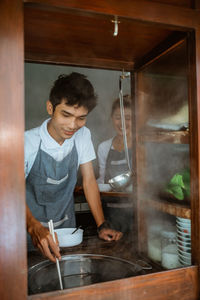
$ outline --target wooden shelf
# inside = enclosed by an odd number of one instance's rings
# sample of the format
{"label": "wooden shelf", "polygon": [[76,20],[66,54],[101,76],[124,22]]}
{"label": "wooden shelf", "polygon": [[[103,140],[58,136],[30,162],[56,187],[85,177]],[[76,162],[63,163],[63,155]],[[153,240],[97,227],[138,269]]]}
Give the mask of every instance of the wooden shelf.
{"label": "wooden shelf", "polygon": [[111,197],[120,197],[118,198],[123,197],[131,197],[132,194],[130,193],[120,192],[116,192],[112,191],[114,192],[110,191],[112,192],[100,192],[101,197],[102,196]]}
{"label": "wooden shelf", "polygon": [[148,130],[144,133],[145,132],[140,133],[139,138],[139,142],[144,143],[144,142],[161,143],[165,143],[184,144],[189,144],[189,131],[175,131],[157,130]]}
{"label": "wooden shelf", "polygon": [[[127,198],[131,197],[132,193],[121,192],[117,192],[112,191],[108,192],[100,192],[100,194],[103,198],[103,196],[106,197],[104,196],[109,197],[127,197]],[[74,194],[77,195],[84,195],[84,192],[82,186],[77,186],[74,191]]]}
{"label": "wooden shelf", "polygon": [[163,200],[156,200],[148,199],[150,200],[145,200],[145,203],[152,208],[169,214],[172,215],[184,218],[190,219],[191,217],[191,210],[189,204],[187,205],[183,205],[175,203],[171,203],[167,201]]}

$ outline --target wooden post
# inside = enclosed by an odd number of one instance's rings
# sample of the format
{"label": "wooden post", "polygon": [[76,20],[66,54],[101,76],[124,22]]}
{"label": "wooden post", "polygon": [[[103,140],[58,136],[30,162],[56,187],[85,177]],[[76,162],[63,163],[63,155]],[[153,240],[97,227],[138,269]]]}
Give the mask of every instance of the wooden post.
{"label": "wooden post", "polygon": [[0,10],[1,14],[0,21],[0,102],[1,100],[0,118],[0,212],[0,298],[4,300],[21,300],[27,297],[27,277],[25,221],[25,197],[23,163],[23,152],[24,145],[23,141],[24,125],[24,101],[23,97],[24,91],[24,79],[23,62],[24,58],[23,37],[23,4],[21,0],[0,0]]}

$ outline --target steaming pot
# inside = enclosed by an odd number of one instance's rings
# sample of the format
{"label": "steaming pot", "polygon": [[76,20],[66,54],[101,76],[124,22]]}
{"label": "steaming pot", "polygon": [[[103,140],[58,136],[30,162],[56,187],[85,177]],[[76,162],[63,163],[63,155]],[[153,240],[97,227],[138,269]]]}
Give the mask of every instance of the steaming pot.
{"label": "steaming pot", "polygon": [[[63,287],[64,289],[83,286],[101,282],[104,282],[143,274],[142,267],[134,263],[121,259],[109,256],[100,255],[84,254],[77,254],[75,255],[68,255],[62,256],[62,260],[60,261],[61,277],[62,275]],[[35,294],[45,292],[55,291],[60,289],[58,276],[56,268],[56,264],[49,261],[43,261],[29,269],[28,276],[29,294]]]}

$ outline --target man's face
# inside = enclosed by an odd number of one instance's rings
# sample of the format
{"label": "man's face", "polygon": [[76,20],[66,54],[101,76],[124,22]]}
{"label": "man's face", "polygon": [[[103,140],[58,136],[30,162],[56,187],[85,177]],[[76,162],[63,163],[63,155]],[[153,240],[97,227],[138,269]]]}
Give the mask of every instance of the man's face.
{"label": "man's face", "polygon": [[60,104],[56,106],[54,113],[53,111],[53,107],[50,101],[47,101],[47,110],[48,114],[52,117],[48,124],[48,131],[51,136],[60,144],[62,144],[65,140],[66,139],[70,139],[74,134],[78,130],[85,125],[88,112],[87,108],[83,107],[84,106],[78,107],[77,105],[71,106],[67,105],[65,101],[63,100]]}

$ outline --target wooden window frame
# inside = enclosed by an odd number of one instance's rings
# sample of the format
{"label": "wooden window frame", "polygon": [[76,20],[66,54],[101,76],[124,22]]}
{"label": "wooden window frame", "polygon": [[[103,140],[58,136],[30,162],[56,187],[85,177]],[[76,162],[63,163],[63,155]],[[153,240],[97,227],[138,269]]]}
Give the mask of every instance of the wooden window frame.
{"label": "wooden window frame", "polygon": [[[191,38],[192,44],[190,50],[192,54],[190,93],[192,99],[190,103],[191,135],[192,174],[193,182],[191,187],[192,191],[192,221],[193,227],[192,231],[193,249],[193,266],[185,268],[146,275],[74,289],[32,296],[28,296],[28,299],[95,299],[139,299],[178,299],[184,295],[184,299],[198,299],[198,295],[200,255],[200,189],[199,181],[200,175],[200,153],[199,149],[200,141],[200,117],[200,74],[200,14],[198,10],[146,1],[116,1],[112,0],[92,1],[35,0],[23,2],[33,2],[37,5],[48,5],[54,8],[63,8],[77,10],[85,12],[115,15],[137,20],[161,24],[180,30],[194,33]],[[0,4],[1,15],[0,22],[0,37],[1,41],[0,54],[0,97],[1,101],[0,122],[0,196],[1,202],[0,215],[1,219],[0,240],[0,260],[1,264],[0,273],[1,282],[0,289],[1,299],[13,299],[17,300],[27,299],[27,272],[26,245],[25,204],[24,158],[24,141],[23,137],[24,127],[24,70],[23,13],[23,4],[22,0],[2,0]]]}

